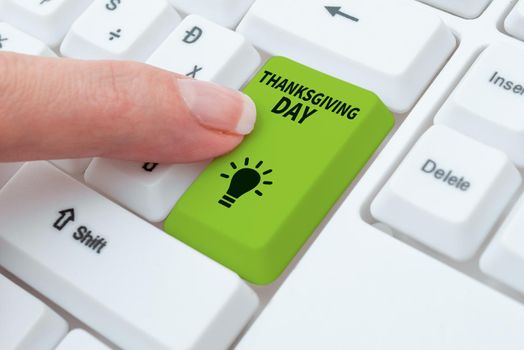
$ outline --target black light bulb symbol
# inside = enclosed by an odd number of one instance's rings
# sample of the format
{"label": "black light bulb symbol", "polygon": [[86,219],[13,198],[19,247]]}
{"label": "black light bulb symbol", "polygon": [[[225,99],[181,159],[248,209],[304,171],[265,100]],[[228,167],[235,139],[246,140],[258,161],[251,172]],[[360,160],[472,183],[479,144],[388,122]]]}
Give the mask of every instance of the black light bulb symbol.
{"label": "black light bulb symbol", "polygon": [[[233,176],[226,174],[221,174],[221,177],[226,178],[232,178],[228,189],[225,195],[219,200],[219,204],[229,208],[242,196],[249,192],[257,188],[257,186],[261,183],[263,175],[271,174],[272,170],[267,170],[262,173],[262,176],[258,170],[262,166],[263,162],[259,162],[254,169],[249,167],[249,158],[245,158],[244,163],[245,167],[237,170]],[[233,161],[230,164],[232,168],[236,170],[238,167]],[[263,181],[263,185],[272,185],[272,181]],[[255,190],[255,193],[259,196],[263,195],[261,191]]]}

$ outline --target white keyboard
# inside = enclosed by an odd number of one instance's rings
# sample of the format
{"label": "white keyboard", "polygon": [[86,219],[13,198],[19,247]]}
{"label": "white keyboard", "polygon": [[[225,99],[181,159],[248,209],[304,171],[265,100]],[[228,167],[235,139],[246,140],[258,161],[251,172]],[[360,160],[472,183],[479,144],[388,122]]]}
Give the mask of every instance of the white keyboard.
{"label": "white keyboard", "polygon": [[[210,162],[180,165],[98,159],[66,159],[34,162],[0,163],[0,350],[18,349],[273,350],[357,349],[362,350],[519,350],[524,349],[524,118],[524,0],[341,0],[335,3],[323,0],[0,0],[0,50],[34,55],[139,61],[191,77],[242,90],[269,57],[282,56],[375,93],[395,116],[395,126],[374,157],[313,232],[279,278],[266,285],[258,285],[230,260],[223,261],[187,237],[177,239],[162,230],[170,212],[198,182]],[[279,185],[278,165],[247,157],[232,164],[224,178],[240,166],[264,169],[260,198],[270,198]],[[236,208],[240,204],[229,193],[220,199],[221,205]],[[268,71],[266,85],[282,83]],[[253,215],[252,220],[269,221],[273,219]],[[271,246],[276,257],[281,246]],[[306,111],[301,123],[313,115]],[[322,203],[307,203],[313,209]],[[218,239],[210,244],[223,247]]]}

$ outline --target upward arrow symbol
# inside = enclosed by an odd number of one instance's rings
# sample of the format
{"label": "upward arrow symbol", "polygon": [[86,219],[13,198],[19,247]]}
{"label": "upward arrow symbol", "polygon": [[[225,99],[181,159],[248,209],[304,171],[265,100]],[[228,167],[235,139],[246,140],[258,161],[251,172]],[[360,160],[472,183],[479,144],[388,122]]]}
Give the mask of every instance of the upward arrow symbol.
{"label": "upward arrow symbol", "polygon": [[60,217],[54,222],[53,227],[60,231],[70,222],[75,220],[75,212],[73,208],[59,211]]}
{"label": "upward arrow symbol", "polygon": [[326,10],[334,17],[337,15],[339,15],[346,18],[356,22],[360,21],[359,20],[359,19],[341,11],[341,7],[339,6],[325,6]]}

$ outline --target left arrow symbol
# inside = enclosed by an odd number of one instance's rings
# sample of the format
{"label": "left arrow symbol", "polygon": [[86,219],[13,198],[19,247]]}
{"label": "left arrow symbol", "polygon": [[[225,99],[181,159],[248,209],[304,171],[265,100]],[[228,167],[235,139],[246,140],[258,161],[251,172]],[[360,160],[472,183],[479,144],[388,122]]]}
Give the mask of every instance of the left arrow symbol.
{"label": "left arrow symbol", "polygon": [[53,227],[60,231],[65,228],[66,225],[70,222],[74,221],[75,219],[75,213],[74,209],[71,208],[69,209],[59,211],[60,217],[54,222]]}
{"label": "left arrow symbol", "polygon": [[325,9],[334,17],[338,15],[346,18],[355,22],[357,22],[360,20],[359,19],[346,13],[342,11],[341,10],[342,7],[338,6],[325,6]]}

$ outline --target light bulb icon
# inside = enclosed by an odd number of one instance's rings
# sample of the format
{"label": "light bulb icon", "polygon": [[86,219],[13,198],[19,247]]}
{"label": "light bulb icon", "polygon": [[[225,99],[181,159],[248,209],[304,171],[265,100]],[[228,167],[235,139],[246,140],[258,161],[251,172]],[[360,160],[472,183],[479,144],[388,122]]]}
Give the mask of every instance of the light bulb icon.
{"label": "light bulb icon", "polygon": [[232,176],[228,174],[223,173],[220,175],[222,178],[231,179],[229,187],[227,191],[218,202],[220,204],[227,208],[231,208],[236,201],[242,196],[254,190],[255,194],[262,197],[263,193],[257,188],[261,183],[264,185],[272,185],[273,181],[263,181],[263,176],[270,174],[274,170],[270,169],[261,172],[260,168],[263,164],[263,161],[259,161],[254,168],[249,167],[250,160],[247,156],[244,161],[244,167],[240,168],[233,162],[230,163],[231,168],[236,171]]}

